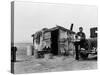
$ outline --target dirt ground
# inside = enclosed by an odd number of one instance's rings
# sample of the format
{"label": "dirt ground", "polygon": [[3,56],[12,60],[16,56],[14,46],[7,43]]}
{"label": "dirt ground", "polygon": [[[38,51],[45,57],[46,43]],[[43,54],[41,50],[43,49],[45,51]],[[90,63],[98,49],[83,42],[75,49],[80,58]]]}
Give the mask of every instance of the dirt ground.
{"label": "dirt ground", "polygon": [[65,56],[58,57],[56,56],[52,59],[46,59],[48,58],[40,59],[35,59],[34,56],[30,56],[22,55],[19,56],[18,54],[17,58],[17,62],[14,63],[14,71],[16,74],[29,73],[45,72],[50,72],[61,71],[65,71],[80,70],[84,70],[97,69],[97,61],[95,57],[90,55],[89,58],[90,59],[84,60],[80,60],[78,61],[73,58],[73,56],[69,56],[63,57]]}
{"label": "dirt ground", "polygon": [[31,73],[46,72],[50,72],[61,71],[65,71],[80,70],[84,70],[97,69],[97,63],[96,56],[89,55],[89,59],[85,60],[78,60],[80,61],[75,60],[73,56],[65,56],[67,57],[62,56],[60,57],[54,56],[53,59],[49,59],[46,57],[42,59],[37,59],[33,56],[27,56],[27,48],[25,48],[29,45],[32,45],[30,44],[17,44],[18,50],[16,56],[17,61],[14,63],[14,73],[16,74]]}

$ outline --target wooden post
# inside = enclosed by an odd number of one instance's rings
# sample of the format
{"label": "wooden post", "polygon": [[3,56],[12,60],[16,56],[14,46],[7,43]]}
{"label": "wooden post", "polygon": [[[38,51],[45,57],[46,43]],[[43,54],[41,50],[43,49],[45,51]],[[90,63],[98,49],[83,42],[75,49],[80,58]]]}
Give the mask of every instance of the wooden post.
{"label": "wooden post", "polygon": [[16,55],[17,47],[11,47],[11,62],[16,62]]}

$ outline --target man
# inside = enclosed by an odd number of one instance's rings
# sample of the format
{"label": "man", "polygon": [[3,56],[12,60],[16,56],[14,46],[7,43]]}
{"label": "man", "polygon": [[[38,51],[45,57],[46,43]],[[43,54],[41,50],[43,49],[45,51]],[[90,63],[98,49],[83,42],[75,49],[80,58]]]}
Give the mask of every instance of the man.
{"label": "man", "polygon": [[74,58],[77,60],[79,60],[79,45],[80,47],[80,48],[84,48],[85,39],[86,37],[84,31],[83,33],[83,28],[81,27],[79,27],[79,31],[76,35],[75,38],[76,36],[76,40],[74,44],[75,44],[76,57]]}

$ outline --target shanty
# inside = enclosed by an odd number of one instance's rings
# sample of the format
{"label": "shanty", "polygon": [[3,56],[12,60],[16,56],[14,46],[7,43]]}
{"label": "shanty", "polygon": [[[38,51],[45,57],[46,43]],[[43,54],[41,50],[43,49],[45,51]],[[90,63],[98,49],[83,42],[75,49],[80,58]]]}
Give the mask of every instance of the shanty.
{"label": "shanty", "polygon": [[75,32],[72,31],[73,25],[72,23],[71,28],[72,29],[68,29],[57,25],[58,26],[48,29],[49,28],[44,28],[39,31],[38,31],[34,34],[32,35],[33,39],[34,53],[35,57],[43,57],[43,55],[48,54],[57,55],[61,56],[59,55],[66,55],[70,53],[67,53],[72,51],[73,53],[74,47],[72,40],[74,39]]}

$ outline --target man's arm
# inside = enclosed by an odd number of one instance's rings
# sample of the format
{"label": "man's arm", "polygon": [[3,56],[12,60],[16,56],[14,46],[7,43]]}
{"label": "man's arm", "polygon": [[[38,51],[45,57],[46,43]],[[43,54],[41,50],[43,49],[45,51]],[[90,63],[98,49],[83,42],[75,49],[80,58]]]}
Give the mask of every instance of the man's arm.
{"label": "man's arm", "polygon": [[85,39],[86,37],[85,33],[83,33],[82,39]]}
{"label": "man's arm", "polygon": [[78,32],[75,37],[77,38],[75,39],[85,39],[86,37],[85,33],[81,32],[83,33]]}

